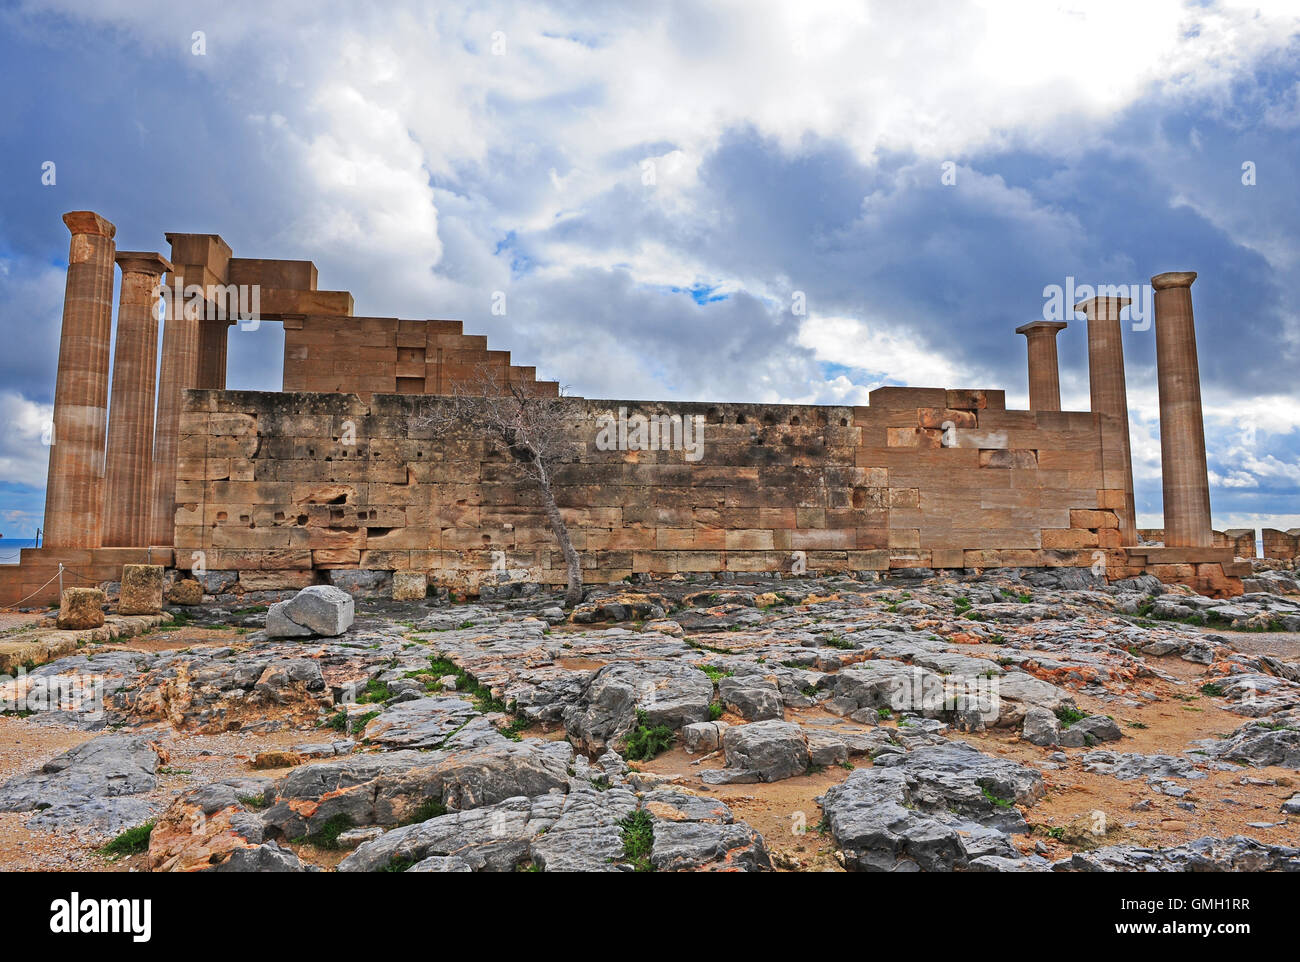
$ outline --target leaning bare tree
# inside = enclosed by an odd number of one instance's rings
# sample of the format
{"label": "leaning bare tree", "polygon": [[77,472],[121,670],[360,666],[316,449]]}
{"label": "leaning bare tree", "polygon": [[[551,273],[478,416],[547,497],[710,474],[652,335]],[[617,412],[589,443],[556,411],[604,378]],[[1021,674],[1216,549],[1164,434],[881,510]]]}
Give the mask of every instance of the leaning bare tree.
{"label": "leaning bare tree", "polygon": [[575,445],[571,426],[577,414],[575,399],[561,395],[557,397],[535,396],[530,389],[534,385],[507,380],[500,370],[480,365],[471,381],[461,385],[422,421],[440,434],[454,433],[493,440],[505,446],[512,463],[524,478],[536,483],[547,518],[564,558],[567,570],[566,606],[571,607],[581,601],[583,594],[581,563],[555,498],[553,484],[556,466],[573,458]]}

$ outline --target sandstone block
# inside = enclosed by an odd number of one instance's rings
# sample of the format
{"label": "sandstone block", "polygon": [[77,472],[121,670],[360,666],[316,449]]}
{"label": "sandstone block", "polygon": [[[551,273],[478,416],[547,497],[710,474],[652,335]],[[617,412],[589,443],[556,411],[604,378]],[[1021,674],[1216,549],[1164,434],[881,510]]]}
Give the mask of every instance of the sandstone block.
{"label": "sandstone block", "polygon": [[977,419],[973,411],[944,408],[918,408],[918,425],[923,428],[938,429],[943,429],[946,424],[962,428],[973,428],[977,426]]}
{"label": "sandstone block", "polygon": [[965,568],[965,551],[959,548],[955,549],[933,549],[932,554],[932,568]]}
{"label": "sandstone block", "polygon": [[59,629],[81,629],[96,628],[105,625],[103,606],[106,599],[103,591],[97,588],[77,587],[65,588],[61,596],[57,624]]}
{"label": "sandstone block", "polygon": [[1096,547],[1098,543],[1098,538],[1096,533],[1080,528],[1042,530],[1042,548],[1047,549],[1072,549],[1090,547]]}
{"label": "sandstone block", "polygon": [[202,601],[204,587],[195,579],[187,578],[175,582],[166,592],[167,601],[174,605],[188,606],[199,605]]}
{"label": "sandstone block", "polygon": [[1074,509],[1070,510],[1070,521],[1071,527],[1078,528],[1105,529],[1115,529],[1119,527],[1118,519],[1113,511],[1101,510]]}
{"label": "sandstone block", "polygon": [[161,611],[163,599],[163,584],[164,568],[160,565],[150,565],[131,564],[123,566],[118,613],[124,615],[156,614]]}
{"label": "sandstone block", "polygon": [[397,601],[419,601],[425,599],[427,592],[427,579],[425,573],[418,571],[400,570],[394,572],[392,586],[392,600]]}

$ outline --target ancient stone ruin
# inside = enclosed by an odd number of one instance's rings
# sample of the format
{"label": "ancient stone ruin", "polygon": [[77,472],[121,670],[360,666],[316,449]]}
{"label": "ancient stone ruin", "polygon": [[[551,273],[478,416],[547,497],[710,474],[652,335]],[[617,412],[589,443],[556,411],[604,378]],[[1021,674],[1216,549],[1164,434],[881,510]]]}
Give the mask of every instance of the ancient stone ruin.
{"label": "ancient stone ruin", "polygon": [[[510,453],[482,439],[431,430],[430,413],[486,368],[502,383],[553,396],[558,388],[452,321],[356,316],[349,292],[319,290],[312,262],[238,258],[218,235],[167,233],[171,254],[116,251],[113,224],[91,211],[64,215],[71,235],[42,548],[23,550],[20,565],[0,570],[0,604],[57,599],[60,564],[88,582],[118,580],[123,564],[160,563],[182,572],[214,573],[250,591],[334,582],[356,571],[411,572],[473,594],[486,573],[551,584],[564,582],[564,566],[535,492],[508,471]],[[1217,536],[1212,530],[1189,271],[1154,276],[1165,522],[1158,544],[1140,536],[1135,516],[1120,320],[1126,299],[1099,296],[1076,306],[1087,317],[1092,410],[1061,412],[1056,337],[1064,322],[1026,323],[1031,409],[1007,411],[1001,389],[881,387],[861,407],[574,399],[573,455],[559,470],[555,489],[591,585],[635,575],[1083,567],[1116,580],[1148,573],[1220,598],[1242,592],[1244,532]],[[225,391],[227,331],[239,315],[231,306],[255,307],[259,322],[280,322],[286,330],[282,393]],[[695,432],[695,446],[661,442],[648,426]],[[109,364],[115,263],[121,271],[115,358]],[[601,424],[619,424],[618,445],[597,444]],[[1273,544],[1295,556],[1295,535],[1278,532]]]}
{"label": "ancient stone ruin", "polygon": [[[73,233],[50,462],[46,544],[0,572],[4,600],[27,602],[0,627],[0,868],[212,872],[898,871],[1047,872],[1298,870],[1296,772],[1300,770],[1300,586],[1292,559],[1252,565],[1254,532],[1211,529],[1188,273],[1155,277],[1166,516],[1163,530],[1136,529],[1117,297],[1086,300],[1093,411],[1061,412],[1055,322],[1027,323],[1031,411],[1007,411],[1001,390],[884,387],[859,407],[570,399],[451,321],[355,317],[349,293],[320,291],[310,262],[236,259],[218,236],[169,234],[171,254],[114,251],[112,224],[87,211],[66,216]],[[587,587],[570,607],[553,590],[567,575],[538,487],[515,468],[518,444],[485,435],[472,413],[499,400],[484,385],[561,411],[549,485],[585,568]],[[227,328],[241,316],[285,325],[284,392],[225,391]],[[1265,532],[1265,550],[1295,558],[1296,533]],[[109,360],[114,262],[122,269],[114,363]],[[29,598],[60,599],[58,615],[33,609]]]}

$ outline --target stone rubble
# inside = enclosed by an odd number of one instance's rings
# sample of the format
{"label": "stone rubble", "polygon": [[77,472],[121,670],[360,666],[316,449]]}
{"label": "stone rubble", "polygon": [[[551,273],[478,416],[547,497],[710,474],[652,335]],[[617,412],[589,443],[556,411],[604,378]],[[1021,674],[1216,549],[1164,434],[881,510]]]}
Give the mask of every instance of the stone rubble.
{"label": "stone rubble", "polygon": [[[95,697],[83,705],[51,704],[24,717],[21,724],[87,731],[87,742],[0,785],[0,811],[23,812],[33,827],[100,839],[157,818],[142,867],[157,871],[314,871],[322,850],[344,849],[338,871],[768,870],[801,865],[801,857],[772,847],[719,793],[827,780],[818,797],[823,839],[844,869],[861,871],[1144,871],[1297,867],[1296,851],[1242,833],[1149,846],[1064,830],[1054,845],[1033,840],[1047,775],[1062,769],[1146,791],[1136,813],[1164,800],[1184,818],[1206,804],[1201,786],[1213,773],[1300,769],[1300,662],[1235,646],[1230,622],[1276,611],[1277,595],[1259,592],[1221,603],[1143,578],[1108,586],[1065,568],[1061,573],[997,571],[955,579],[918,572],[898,582],[829,577],[705,585],[680,580],[593,590],[568,621],[551,594],[501,585],[502,599],[452,605],[435,591],[421,601],[362,600],[323,584],[250,616],[237,600],[206,601],[192,616],[211,624],[243,623],[245,634],[230,643],[158,650],[76,649],[7,683],[0,693],[30,698],[93,678]],[[1208,700],[1239,719],[1222,736],[1134,751],[1129,719],[1152,699],[1152,686]],[[250,748],[243,774],[200,783],[158,779],[165,733],[290,738],[271,749]],[[680,770],[624,755],[651,730],[665,731]],[[1220,633],[1159,618],[1158,611],[1211,613]],[[1274,819],[1300,814],[1293,790],[1273,802]],[[997,746],[1019,746],[1016,759],[989,753]],[[1285,786],[1286,778],[1261,773],[1260,785]]]}

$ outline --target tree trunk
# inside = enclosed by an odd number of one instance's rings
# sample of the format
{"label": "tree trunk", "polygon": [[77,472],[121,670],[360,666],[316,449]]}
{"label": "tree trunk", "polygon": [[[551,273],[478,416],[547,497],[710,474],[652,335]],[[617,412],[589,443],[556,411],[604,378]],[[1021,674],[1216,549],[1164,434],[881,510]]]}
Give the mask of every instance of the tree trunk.
{"label": "tree trunk", "polygon": [[539,483],[547,516],[566,562],[567,572],[567,588],[564,601],[566,607],[572,607],[581,602],[584,593],[580,558],[573,546],[565,523],[554,497],[546,467],[535,457],[534,462],[538,473]]}

